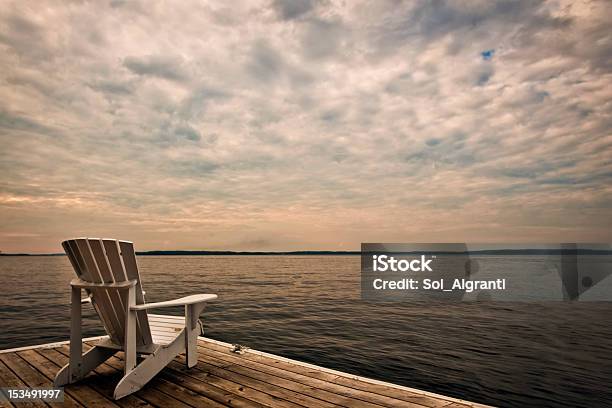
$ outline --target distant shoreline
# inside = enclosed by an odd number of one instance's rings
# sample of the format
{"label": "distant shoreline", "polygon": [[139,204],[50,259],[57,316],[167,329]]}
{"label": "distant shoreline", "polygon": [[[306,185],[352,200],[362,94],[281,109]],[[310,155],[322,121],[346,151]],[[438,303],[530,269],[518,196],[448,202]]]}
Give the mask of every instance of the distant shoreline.
{"label": "distant shoreline", "polygon": [[[361,255],[361,251],[218,251],[196,250],[154,250],[150,251],[135,252],[139,256],[294,256],[298,255],[307,256],[356,256]],[[387,252],[390,254],[401,254],[408,255],[412,254],[441,255],[612,255],[612,250],[588,249],[562,249],[503,249],[460,251],[418,251],[401,253],[397,252]],[[26,253],[0,253],[0,256],[65,256],[65,253],[32,254]],[[375,252],[379,254],[384,252]]]}

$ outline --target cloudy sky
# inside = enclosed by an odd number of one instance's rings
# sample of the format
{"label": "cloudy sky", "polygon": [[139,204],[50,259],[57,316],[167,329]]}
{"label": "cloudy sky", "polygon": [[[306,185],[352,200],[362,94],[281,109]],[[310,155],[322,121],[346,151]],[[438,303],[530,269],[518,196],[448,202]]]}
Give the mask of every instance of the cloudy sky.
{"label": "cloudy sky", "polygon": [[264,250],[320,249],[353,250],[362,242],[521,242],[612,241],[612,8],[605,2],[504,2],[476,1],[429,2],[295,0],[234,2],[23,2],[3,3],[0,20],[0,251],[61,252],[60,241],[73,236],[114,237],[135,241],[138,249],[219,249]]}

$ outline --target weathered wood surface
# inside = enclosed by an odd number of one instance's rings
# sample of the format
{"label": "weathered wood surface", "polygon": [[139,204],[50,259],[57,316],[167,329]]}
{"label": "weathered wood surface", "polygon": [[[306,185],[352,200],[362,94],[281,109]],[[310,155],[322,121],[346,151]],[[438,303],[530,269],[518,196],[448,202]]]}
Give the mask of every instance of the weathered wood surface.
{"label": "weathered wood surface", "polygon": [[[250,350],[242,354],[233,353],[228,345],[199,337],[198,342],[198,365],[188,370],[185,365],[185,355],[181,354],[141,390],[117,401],[112,400],[113,389],[122,375],[124,354],[120,351],[80,382],[65,387],[65,401],[50,406],[87,407],[277,407],[297,408],[302,407],[354,407],[377,408],[384,407],[441,408],[484,407],[478,404],[365,379]],[[56,344],[0,354],[0,386],[11,387],[51,387],[53,378],[62,365],[68,363],[69,349],[68,344]],[[17,407],[36,407],[49,406],[41,402],[28,404],[16,403]],[[93,342],[85,342],[83,350],[88,350]],[[10,407],[9,403],[0,401],[0,407]]]}

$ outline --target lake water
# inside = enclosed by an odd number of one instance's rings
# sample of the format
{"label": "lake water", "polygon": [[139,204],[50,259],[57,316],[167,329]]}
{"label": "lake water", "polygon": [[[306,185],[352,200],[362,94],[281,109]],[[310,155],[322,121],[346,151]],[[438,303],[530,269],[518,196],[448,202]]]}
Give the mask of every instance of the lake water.
{"label": "lake water", "polygon": [[[438,303],[426,302],[376,303],[362,301],[360,297],[360,258],[356,256],[143,256],[138,258],[147,302],[166,300],[194,293],[216,293],[220,296],[203,314],[206,336],[230,343],[238,343],[260,350],[343,371],[478,402],[507,407],[612,407],[612,303],[566,302],[529,303],[485,302]],[[3,284],[0,302],[0,349],[65,340],[69,337],[69,282],[74,273],[66,257],[0,257],[0,277]],[[103,334],[95,314],[85,305],[85,336]]]}

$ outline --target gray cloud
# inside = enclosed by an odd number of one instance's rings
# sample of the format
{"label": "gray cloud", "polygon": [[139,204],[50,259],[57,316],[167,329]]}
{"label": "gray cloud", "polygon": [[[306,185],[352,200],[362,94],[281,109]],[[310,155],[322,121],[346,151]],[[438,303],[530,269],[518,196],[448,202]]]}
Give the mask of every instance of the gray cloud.
{"label": "gray cloud", "polygon": [[120,81],[113,80],[109,79],[102,79],[100,80],[96,80],[89,84],[92,89],[106,94],[123,95],[128,95],[134,92],[135,85],[134,82]]}
{"label": "gray cloud", "polygon": [[201,140],[201,136],[198,131],[197,131],[191,127],[187,126],[182,126],[184,127],[179,127],[175,130],[175,134],[178,136],[183,137],[189,140],[194,141],[199,141]]}
{"label": "gray cloud", "polygon": [[189,92],[185,98],[178,104],[178,115],[184,119],[189,120],[204,115],[207,106],[211,103],[221,103],[231,97],[231,94],[223,90],[208,86],[200,86]]}
{"label": "gray cloud", "polygon": [[283,68],[283,61],[281,55],[275,50],[264,40],[258,40],[253,46],[250,58],[249,71],[255,79],[262,80],[267,82],[279,78],[281,71]]}
{"label": "gray cloud", "polygon": [[303,23],[302,28],[302,35],[301,42],[305,55],[309,58],[324,58],[333,56],[337,57],[341,57],[343,53],[341,47],[342,42],[347,34],[346,27],[338,20],[325,20],[318,18],[312,18]]}
{"label": "gray cloud", "polygon": [[170,56],[157,56],[131,57],[126,57],[123,63],[126,68],[136,74],[144,76],[151,76],[170,80],[179,81],[185,80],[187,75],[183,70],[181,58]]}
{"label": "gray cloud", "polygon": [[0,31],[0,42],[9,47],[11,51],[24,58],[43,61],[54,56],[53,52],[54,46],[49,40],[45,28],[33,21],[33,20],[15,12],[9,13],[10,8],[8,6],[5,10],[7,14],[3,20],[3,27]]}
{"label": "gray cloud", "polygon": [[11,136],[12,131],[24,131],[41,134],[48,134],[53,133],[53,130],[47,126],[35,120],[30,118],[0,110],[0,131],[8,136]]}
{"label": "gray cloud", "polygon": [[314,0],[274,0],[272,4],[274,8],[281,18],[285,20],[290,20],[295,19],[302,16],[310,11],[314,8]]}

